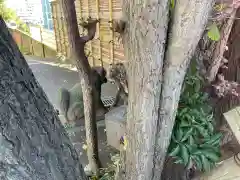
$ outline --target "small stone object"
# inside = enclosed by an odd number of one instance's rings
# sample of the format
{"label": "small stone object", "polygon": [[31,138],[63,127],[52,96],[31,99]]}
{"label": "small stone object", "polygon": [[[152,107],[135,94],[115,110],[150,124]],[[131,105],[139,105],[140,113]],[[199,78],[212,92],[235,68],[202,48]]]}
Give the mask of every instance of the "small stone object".
{"label": "small stone object", "polygon": [[[126,105],[122,105],[122,106],[111,109],[105,116],[106,131],[107,139],[107,144],[119,150],[120,148],[120,143],[119,141],[124,134],[125,136],[126,128],[126,121],[127,115],[126,117],[127,107]],[[123,140],[124,142],[124,139]]]}

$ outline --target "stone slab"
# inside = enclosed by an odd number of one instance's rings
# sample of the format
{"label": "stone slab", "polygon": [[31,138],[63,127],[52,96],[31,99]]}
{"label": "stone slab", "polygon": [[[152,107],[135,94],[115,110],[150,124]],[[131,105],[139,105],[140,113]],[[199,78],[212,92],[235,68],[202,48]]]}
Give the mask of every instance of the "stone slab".
{"label": "stone slab", "polygon": [[240,144],[240,107],[237,107],[223,114],[231,130],[235,136],[239,144]]}
{"label": "stone slab", "polygon": [[127,106],[123,105],[110,110],[107,114],[105,114],[106,133],[107,137],[107,144],[119,150],[120,148],[120,138],[125,134],[126,130],[127,109]]}

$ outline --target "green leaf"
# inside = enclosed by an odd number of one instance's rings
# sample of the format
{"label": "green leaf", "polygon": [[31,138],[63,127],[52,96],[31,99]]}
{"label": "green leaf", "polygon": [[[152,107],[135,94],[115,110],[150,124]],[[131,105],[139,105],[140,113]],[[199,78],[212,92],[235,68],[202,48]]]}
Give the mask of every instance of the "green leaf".
{"label": "green leaf", "polygon": [[193,120],[193,116],[192,118],[189,114],[186,114],[185,117],[189,120]]}
{"label": "green leaf", "polygon": [[192,153],[195,155],[200,155],[198,156],[202,155],[203,151],[202,153],[201,149],[197,148],[199,149],[197,149]]}
{"label": "green leaf", "polygon": [[216,153],[219,154],[220,154],[220,147],[218,146],[214,146],[210,144],[203,144],[198,147],[201,149],[199,150],[203,152],[205,150],[211,151]]}
{"label": "green leaf", "polygon": [[207,158],[206,159],[205,155],[201,155],[200,158],[201,156],[202,167],[203,165],[203,171],[208,172],[209,172],[211,168],[211,164]]}
{"label": "green leaf", "polygon": [[201,171],[203,167],[202,162],[200,158],[200,156],[194,155],[195,156],[191,156],[191,159],[194,161],[197,168],[197,169]]}
{"label": "green leaf", "polygon": [[188,164],[189,158],[190,157],[187,147],[185,145],[181,145],[181,157],[183,160],[183,164],[186,165]]}
{"label": "green leaf", "polygon": [[190,146],[194,145],[195,142],[193,136],[191,134],[189,137],[189,145],[192,145]]}
{"label": "green leaf", "polygon": [[172,133],[172,135],[171,140],[176,143],[178,143],[178,140],[176,138],[174,133]]}
{"label": "green leaf", "polygon": [[170,4],[172,9],[174,9],[175,5],[175,0],[170,0]]}
{"label": "green leaf", "polygon": [[169,154],[169,156],[176,156],[180,151],[180,145],[178,145],[174,148],[173,149]]}
{"label": "green leaf", "polygon": [[220,155],[220,154],[213,151],[205,150],[203,152],[206,158],[207,157],[210,161],[214,162],[214,163],[219,161]]}
{"label": "green leaf", "polygon": [[208,34],[208,36],[211,40],[215,41],[219,41],[220,39],[220,33],[218,28],[216,24],[217,23],[213,23],[210,27],[210,28],[207,34]]}
{"label": "green leaf", "polygon": [[179,116],[183,116],[183,114],[187,113],[188,109],[189,108],[185,108],[181,109],[181,111],[179,112]]}
{"label": "green leaf", "polygon": [[200,134],[204,137],[208,137],[209,134],[208,134],[207,130],[203,127],[199,125],[195,125],[195,126],[198,130]]}
{"label": "green leaf", "polygon": [[180,124],[180,128],[187,127],[191,126],[190,125],[189,122],[185,120],[181,120]]}
{"label": "green leaf", "polygon": [[221,3],[219,4],[215,4],[214,9],[215,10],[219,12],[223,10],[226,6],[226,4],[225,3]]}
{"label": "green leaf", "polygon": [[181,140],[181,142],[183,142],[187,140],[192,133],[193,132],[193,128],[190,128],[185,134]]}
{"label": "green leaf", "polygon": [[186,143],[185,145],[187,148],[190,155],[194,154],[192,153],[195,152],[198,147],[197,145],[193,143],[194,144],[190,145]]}
{"label": "green leaf", "polygon": [[209,149],[213,147],[212,144],[204,143],[205,144],[201,144],[200,143],[199,148],[204,149]]}
{"label": "green leaf", "polygon": [[181,141],[181,140],[183,136],[183,131],[180,127],[179,129],[177,129],[176,139],[179,141]]}
{"label": "green leaf", "polygon": [[208,124],[207,122],[208,129],[210,133],[213,133],[214,129],[214,128],[211,122],[209,122]]}
{"label": "green leaf", "polygon": [[211,122],[213,118],[213,114],[211,114],[207,116],[208,123],[209,122]]}
{"label": "green leaf", "polygon": [[210,144],[214,146],[215,145],[219,144],[221,139],[222,135],[223,134],[219,133],[214,135],[210,138],[210,141],[209,139],[206,143],[205,141],[206,144]]}

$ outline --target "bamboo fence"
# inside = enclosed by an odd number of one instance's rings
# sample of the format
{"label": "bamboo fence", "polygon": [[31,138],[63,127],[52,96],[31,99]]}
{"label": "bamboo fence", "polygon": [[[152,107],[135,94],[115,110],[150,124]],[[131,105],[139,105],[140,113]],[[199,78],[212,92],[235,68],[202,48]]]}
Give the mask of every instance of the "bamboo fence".
{"label": "bamboo fence", "polygon": [[[97,31],[94,39],[88,43],[87,43],[85,51],[86,51],[86,54],[89,54],[89,61],[91,65],[102,65],[100,64],[106,65],[110,63],[121,62],[125,62],[124,55],[124,51],[122,43],[118,40],[119,34],[115,33],[111,30],[112,24],[113,19],[120,19],[122,11],[121,10],[121,0],[75,0],[75,4],[78,23],[80,25],[81,19],[87,20],[87,18],[98,19],[100,21],[97,26]],[[58,0],[51,2],[52,9],[54,32],[55,30],[56,46],[57,52],[67,57],[70,57],[68,41],[66,24],[64,22],[64,16],[61,9]],[[79,26],[79,30],[81,35],[85,34],[82,27]]]}

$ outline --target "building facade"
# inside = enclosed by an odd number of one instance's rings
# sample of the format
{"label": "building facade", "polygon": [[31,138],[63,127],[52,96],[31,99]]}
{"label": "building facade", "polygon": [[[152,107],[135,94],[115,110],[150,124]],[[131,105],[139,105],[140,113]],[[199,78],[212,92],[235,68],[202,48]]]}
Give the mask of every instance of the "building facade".
{"label": "building facade", "polygon": [[53,30],[53,26],[52,13],[51,9],[50,0],[42,0],[42,4],[43,20],[43,24],[44,28],[51,30]]}
{"label": "building facade", "polygon": [[13,0],[8,0],[7,3],[9,8],[13,9],[15,10],[18,17],[22,20],[27,23],[30,23],[38,25],[42,25],[43,23],[43,17],[42,4],[41,0],[17,0],[19,1]]}

